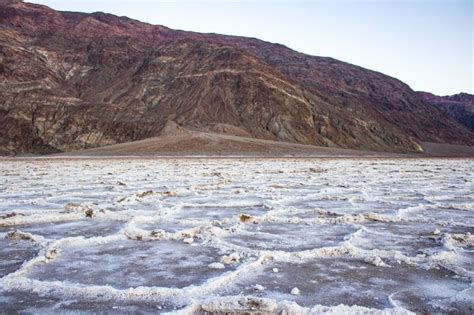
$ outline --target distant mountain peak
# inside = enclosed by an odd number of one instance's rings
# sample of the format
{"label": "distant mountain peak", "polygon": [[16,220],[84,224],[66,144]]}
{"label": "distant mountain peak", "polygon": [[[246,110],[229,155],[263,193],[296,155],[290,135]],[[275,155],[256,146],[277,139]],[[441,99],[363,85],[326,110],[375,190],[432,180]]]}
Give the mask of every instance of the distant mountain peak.
{"label": "distant mountain peak", "polygon": [[438,96],[431,93],[425,92],[420,92],[420,94],[425,100],[427,102],[433,106],[441,110],[453,118],[461,124],[465,126],[472,132],[474,132],[474,95],[462,92],[454,95],[446,96]]}

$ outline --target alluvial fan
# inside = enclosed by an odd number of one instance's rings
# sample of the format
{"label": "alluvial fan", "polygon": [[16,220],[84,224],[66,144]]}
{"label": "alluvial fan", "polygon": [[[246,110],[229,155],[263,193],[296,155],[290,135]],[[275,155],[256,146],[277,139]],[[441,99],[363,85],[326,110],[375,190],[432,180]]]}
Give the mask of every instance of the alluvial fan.
{"label": "alluvial fan", "polygon": [[72,159],[3,159],[0,164],[0,309],[5,312],[82,312],[145,313],[168,312],[188,313],[225,312],[295,313],[356,312],[402,314],[413,312],[439,312],[470,313],[474,312],[474,161],[470,159],[260,159],[256,158]]}

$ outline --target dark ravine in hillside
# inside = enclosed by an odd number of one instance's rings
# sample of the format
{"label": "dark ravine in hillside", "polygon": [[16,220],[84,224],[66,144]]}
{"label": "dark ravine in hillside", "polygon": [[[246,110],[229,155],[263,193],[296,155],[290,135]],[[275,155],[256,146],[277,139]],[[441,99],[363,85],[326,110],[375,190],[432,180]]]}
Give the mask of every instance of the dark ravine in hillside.
{"label": "dark ravine in hillside", "polygon": [[423,92],[419,92],[426,102],[434,106],[443,111],[460,123],[467,127],[471,132],[474,132],[474,95],[466,93],[460,93],[455,95],[447,96],[436,96],[431,93]]}
{"label": "dark ravine in hillside", "polygon": [[217,132],[268,140],[342,148],[396,152],[420,152],[420,141],[474,145],[473,133],[440,110],[430,105],[419,95],[402,82],[382,74],[329,58],[307,56],[280,45],[249,38],[178,31],[104,13],[88,14],[56,11],[44,6],[12,0],[0,0],[0,153],[47,153],[76,150],[133,141],[158,136],[170,121],[186,129]]}

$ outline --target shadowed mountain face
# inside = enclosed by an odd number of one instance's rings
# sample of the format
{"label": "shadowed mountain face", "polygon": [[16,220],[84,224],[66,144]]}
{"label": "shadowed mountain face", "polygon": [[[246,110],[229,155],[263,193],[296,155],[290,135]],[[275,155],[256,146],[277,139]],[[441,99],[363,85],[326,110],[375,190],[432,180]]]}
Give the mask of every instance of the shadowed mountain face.
{"label": "shadowed mountain face", "polygon": [[315,57],[302,54],[280,45],[249,38],[178,31],[104,13],[87,14],[55,11],[47,7],[11,0],[0,0],[0,153],[46,153],[82,149],[143,139],[159,135],[170,121],[182,128],[304,144],[371,150],[405,152],[421,151],[420,141],[473,145],[474,137],[470,131],[440,110],[426,103],[424,99],[402,82],[384,75],[329,58]]}
{"label": "shadowed mountain face", "polygon": [[474,95],[463,93],[458,94],[450,96],[437,96],[430,93],[424,92],[419,92],[426,102],[434,106],[443,111],[460,123],[467,127],[471,132],[474,132]]}

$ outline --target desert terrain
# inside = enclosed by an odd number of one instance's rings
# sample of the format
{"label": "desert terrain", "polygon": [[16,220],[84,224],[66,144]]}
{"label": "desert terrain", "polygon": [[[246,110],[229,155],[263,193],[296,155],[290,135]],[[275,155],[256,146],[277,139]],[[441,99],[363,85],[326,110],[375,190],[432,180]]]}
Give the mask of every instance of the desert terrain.
{"label": "desert terrain", "polygon": [[120,314],[131,313],[176,313],[180,314],[257,312],[265,314],[352,313],[396,314],[423,313],[471,313],[473,305],[473,185],[474,163],[472,159],[431,159],[378,157],[350,158],[227,158],[56,157],[44,158],[1,159],[0,166],[0,307],[6,313],[97,312]]}

